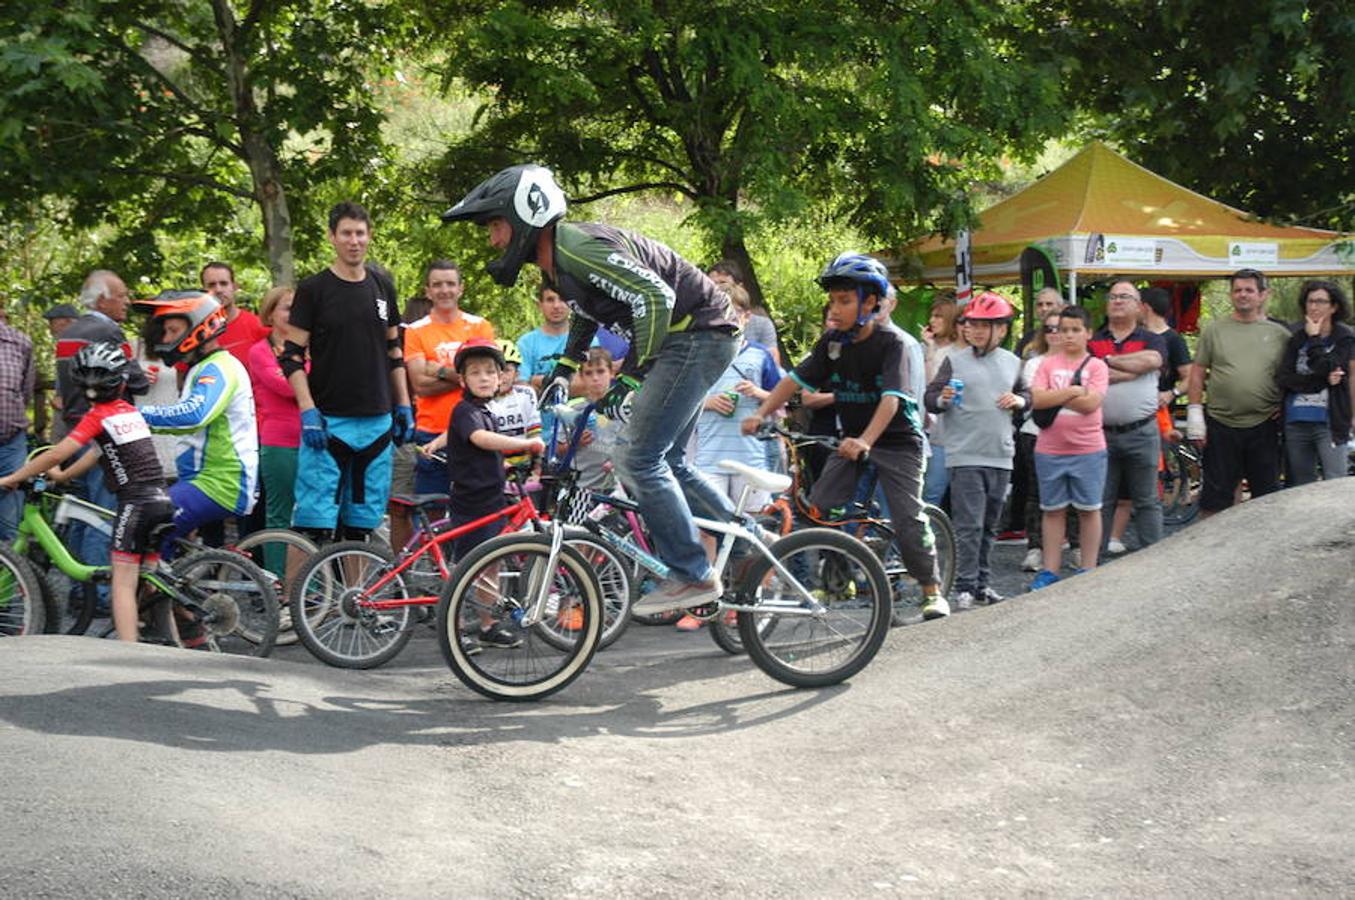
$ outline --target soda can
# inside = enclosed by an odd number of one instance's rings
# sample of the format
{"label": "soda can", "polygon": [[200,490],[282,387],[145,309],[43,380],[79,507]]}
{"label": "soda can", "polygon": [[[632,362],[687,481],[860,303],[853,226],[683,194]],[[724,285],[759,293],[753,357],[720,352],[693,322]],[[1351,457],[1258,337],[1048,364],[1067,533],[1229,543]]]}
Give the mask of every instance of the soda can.
{"label": "soda can", "polygon": [[963,379],[953,378],[947,383],[954,391],[954,396],[952,402],[952,406],[957,408],[962,406],[964,383]]}
{"label": "soda can", "polygon": [[727,417],[733,417],[737,411],[737,407],[741,396],[737,391],[729,390],[724,392],[724,395],[730,400],[733,405],[730,412],[721,414]]}

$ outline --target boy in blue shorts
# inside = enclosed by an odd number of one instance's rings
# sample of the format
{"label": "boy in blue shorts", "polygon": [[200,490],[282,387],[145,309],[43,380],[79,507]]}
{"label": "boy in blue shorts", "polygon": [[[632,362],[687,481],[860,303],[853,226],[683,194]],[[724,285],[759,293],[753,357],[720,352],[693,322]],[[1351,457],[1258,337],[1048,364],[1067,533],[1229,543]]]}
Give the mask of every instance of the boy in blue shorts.
{"label": "boy in blue shorts", "polygon": [[1091,320],[1085,308],[1070,306],[1060,311],[1059,330],[1061,341],[1060,352],[1048,354],[1036,372],[1031,387],[1033,410],[1061,407],[1051,425],[1042,427],[1035,446],[1035,466],[1039,482],[1042,517],[1043,567],[1029,586],[1032,591],[1060,581],[1061,554],[1065,531],[1066,508],[1070,505],[1078,512],[1082,568],[1095,568],[1102,535],[1102,496],[1107,470],[1107,446],[1103,430],[1101,408],[1109,383],[1107,363],[1087,353]]}
{"label": "boy in blue shorts", "polygon": [[826,330],[809,355],[763,399],[754,416],[743,419],[742,433],[752,435],[765,417],[769,417],[800,390],[832,392],[844,436],[836,454],[826,462],[811,494],[811,502],[821,510],[845,504],[853,498],[867,456],[877,465],[880,482],[893,518],[899,551],[910,576],[923,586],[923,618],[934,619],[950,615],[949,602],[942,596],[934,543],[921,500],[923,461],[920,413],[917,398],[913,397],[907,350],[896,329],[883,327],[874,316],[890,285],[884,264],[863,254],[845,253],[830,263],[819,277],[819,284],[829,295]]}

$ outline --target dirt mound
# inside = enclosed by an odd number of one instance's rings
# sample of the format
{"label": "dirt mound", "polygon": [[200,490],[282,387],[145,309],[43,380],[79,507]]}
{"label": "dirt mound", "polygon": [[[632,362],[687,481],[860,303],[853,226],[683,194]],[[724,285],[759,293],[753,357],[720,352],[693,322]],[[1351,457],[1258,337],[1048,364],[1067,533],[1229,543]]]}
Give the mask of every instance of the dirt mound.
{"label": "dirt mound", "polygon": [[[783,690],[747,664],[700,648],[680,655],[610,652],[562,696],[532,707],[497,705],[470,696],[442,669],[350,673],[275,660],[247,661],[70,638],[30,638],[0,642],[0,745],[6,747],[5,811],[11,837],[0,880],[20,895],[277,895],[798,895],[1058,893],[1144,895],[1255,893],[1349,894],[1355,886],[1355,609],[1355,479],[1267,497],[1186,529],[1152,549],[997,607],[893,632],[878,660],[848,686],[811,693]],[[659,639],[639,628],[620,643]]]}

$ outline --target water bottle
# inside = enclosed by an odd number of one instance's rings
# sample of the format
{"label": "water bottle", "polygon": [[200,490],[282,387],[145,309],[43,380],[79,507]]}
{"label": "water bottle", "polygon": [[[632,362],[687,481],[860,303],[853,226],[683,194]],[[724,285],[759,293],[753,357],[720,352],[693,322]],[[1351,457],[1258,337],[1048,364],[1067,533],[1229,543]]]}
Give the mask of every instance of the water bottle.
{"label": "water bottle", "polygon": [[952,378],[948,383],[950,387],[954,390],[954,395],[952,401],[952,408],[960,408],[962,403],[964,384],[964,379]]}

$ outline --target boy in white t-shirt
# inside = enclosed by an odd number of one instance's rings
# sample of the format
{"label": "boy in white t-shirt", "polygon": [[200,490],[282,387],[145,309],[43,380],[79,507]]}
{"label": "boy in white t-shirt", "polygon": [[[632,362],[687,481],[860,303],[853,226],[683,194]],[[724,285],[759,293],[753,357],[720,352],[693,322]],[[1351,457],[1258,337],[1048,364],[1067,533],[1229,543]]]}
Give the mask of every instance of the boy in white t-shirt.
{"label": "boy in white t-shirt", "polygon": [[1069,306],[1060,311],[1059,328],[1061,347],[1042,360],[1031,388],[1033,410],[1062,406],[1052,424],[1041,429],[1035,448],[1035,465],[1040,487],[1044,566],[1029,586],[1034,591],[1059,581],[1066,508],[1070,505],[1078,512],[1082,567],[1077,572],[1096,567],[1101,538],[1101,506],[1107,466],[1107,455],[1101,410],[1110,377],[1105,362],[1089,355],[1086,348],[1090,335],[1090,317],[1083,307]]}

